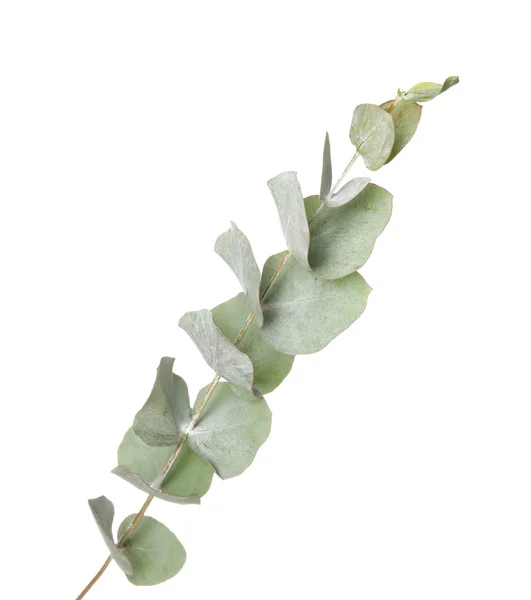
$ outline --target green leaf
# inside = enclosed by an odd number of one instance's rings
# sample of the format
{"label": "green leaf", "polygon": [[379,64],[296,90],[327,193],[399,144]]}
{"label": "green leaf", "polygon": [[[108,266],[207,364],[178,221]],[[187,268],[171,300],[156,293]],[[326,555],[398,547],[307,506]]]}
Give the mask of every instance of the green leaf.
{"label": "green leaf", "polygon": [[[203,496],[209,491],[214,472],[212,466],[205,461],[186,444],[180,454],[172,468],[166,477],[161,488],[163,493],[179,496]],[[125,469],[136,474],[149,484],[156,481],[160,472],[174,451],[175,447],[155,447],[147,445],[137,436],[136,436],[132,428],[127,431],[118,450],[118,464]]]}
{"label": "green leaf", "polygon": [[389,113],[376,105],[368,104],[363,104],[356,107],[354,111],[350,132],[350,140],[356,147],[357,152],[363,157],[366,167],[371,170],[375,171],[382,167],[388,159],[393,147],[395,135],[393,120]]}
{"label": "green leaf", "polygon": [[320,205],[320,195],[313,195],[304,199],[305,204],[305,208],[308,221],[311,221],[315,213]]}
{"label": "green leaf", "polygon": [[247,237],[231,221],[231,228],[226,232],[219,236],[216,242],[215,250],[225,261],[233,271],[237,277],[243,289],[248,300],[257,325],[261,328],[263,321],[263,316],[260,301],[260,271],[253,254],[251,246]]}
{"label": "green leaf", "polygon": [[392,209],[392,195],[384,189],[370,183],[364,190],[348,203],[336,208],[325,208],[312,220],[311,227],[310,262],[313,272],[319,277],[336,280],[350,274],[362,267],[370,256],[377,238],[390,220]]}
{"label": "green leaf", "polygon": [[329,136],[328,131],[326,134],[323,153],[323,160],[322,173],[320,193],[320,198],[326,198],[331,190],[332,182],[332,173],[331,154]]}
{"label": "green leaf", "polygon": [[126,553],[115,544],[113,536],[112,528],[114,517],[114,506],[112,502],[104,496],[93,499],[89,499],[88,503],[104,541],[112,557],[125,574],[129,576],[133,574],[133,567]]}
{"label": "green leaf", "polygon": [[112,471],[112,473],[118,476],[138,489],[146,493],[147,494],[172,503],[181,504],[200,504],[200,500],[199,496],[178,496],[173,494],[169,494],[158,489],[152,487],[141,477],[137,474],[121,466],[117,466]]}
{"label": "green leaf", "polygon": [[231,383],[252,392],[253,386],[253,368],[252,363],[248,356],[239,350],[221,331],[214,322],[211,311],[207,310],[202,310],[187,313],[179,320],[179,326],[186,331],[198,348],[208,365],[219,375]]}
{"label": "green leaf", "polygon": [[281,226],[288,248],[305,269],[310,270],[308,259],[309,239],[309,229],[304,201],[300,185],[297,179],[296,172],[291,171],[283,173],[268,181],[269,188],[274,198],[280,218]]}
{"label": "green leaf", "polygon": [[[278,387],[291,370],[294,358],[279,352],[268,344],[263,337],[260,328],[252,321],[238,346],[241,351],[248,355],[253,364],[254,376],[254,387],[263,395],[271,392]],[[229,339],[236,339],[246,321],[250,311],[249,305],[244,294],[240,294],[213,309],[213,317],[216,324]]]}
{"label": "green leaf", "polygon": [[416,103],[409,104],[399,100],[393,105],[394,101],[389,101],[381,105],[381,108],[387,111],[392,105],[393,107],[390,113],[393,120],[395,128],[395,141],[390,155],[386,163],[388,163],[410,142],[416,131],[422,114],[422,106]]}
{"label": "green leaf", "polygon": [[[127,576],[130,582],[139,586],[157,585],[175,576],[184,566],[186,559],[186,551],[175,535],[163,524],[149,516],[144,516],[137,526],[124,542],[124,549],[133,566],[133,574]],[[119,527],[119,536],[123,535],[136,515],[134,514],[126,518]]]}
{"label": "green leaf", "polygon": [[153,446],[166,446],[175,445],[184,433],[190,421],[190,403],[187,385],[183,379],[172,372],[174,362],[174,358],[163,357],[157,371],[157,377],[151,393],[143,408],[136,414],[133,426],[136,434],[147,444]]}
{"label": "green leaf", "polygon": [[[319,351],[354,322],[361,314],[365,308],[370,288],[358,272],[337,280],[328,280],[317,277],[301,268],[297,261],[290,256],[263,302],[264,322],[262,333],[268,343],[285,354],[307,354]],[[286,253],[280,253],[269,258],[264,267],[262,278],[262,285],[268,282]]]}
{"label": "green leaf", "polygon": [[455,76],[450,76],[445,80],[443,84],[438,84],[429,82],[425,82],[417,84],[411,88],[402,96],[402,100],[407,103],[414,102],[426,102],[432,100],[458,83],[459,83],[459,77]]}
{"label": "green leaf", "polygon": [[[224,480],[241,474],[252,462],[258,450],[268,437],[271,426],[271,412],[264,398],[246,399],[235,393],[230,384],[220,383],[215,389],[201,417],[189,437],[189,442],[192,449],[212,464],[219,476]],[[195,407],[199,406],[209,386],[200,390]]]}
{"label": "green leaf", "polygon": [[352,200],[365,189],[370,182],[370,178],[362,177],[353,179],[344,185],[340,190],[327,200],[327,207],[338,207],[344,205]]}

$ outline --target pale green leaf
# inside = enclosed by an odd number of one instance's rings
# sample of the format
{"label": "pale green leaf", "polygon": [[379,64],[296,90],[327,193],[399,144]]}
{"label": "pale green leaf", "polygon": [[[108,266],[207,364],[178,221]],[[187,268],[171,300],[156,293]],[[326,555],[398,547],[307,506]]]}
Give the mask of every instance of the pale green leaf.
{"label": "pale green leaf", "polygon": [[[319,351],[354,322],[361,314],[365,308],[370,288],[361,275],[355,273],[338,280],[328,280],[317,277],[301,268],[297,261],[289,257],[267,296],[263,299],[264,321],[262,332],[268,343],[283,353],[295,355],[313,353]],[[286,253],[280,253],[269,258],[264,267],[261,285],[268,282]]]}
{"label": "pale green leaf", "polygon": [[186,505],[187,504],[200,504],[200,496],[178,496],[173,494],[169,494],[158,489],[152,487],[141,477],[137,474],[121,466],[117,466],[111,472],[140,490],[157,498],[173,503]]}
{"label": "pale green leaf", "polygon": [[112,528],[114,517],[114,506],[112,502],[104,496],[99,497],[88,501],[92,513],[105,543],[112,557],[125,574],[129,576],[133,574],[133,567],[126,553],[116,545],[112,532]]}
{"label": "pale green leaf", "polygon": [[362,267],[370,256],[377,238],[390,220],[392,209],[392,195],[384,189],[370,183],[364,190],[348,203],[334,208],[325,207],[311,222],[311,240],[309,257],[313,272],[318,276],[328,279],[338,279],[350,274]]}
{"label": "pale green leaf", "polygon": [[[279,352],[268,344],[263,337],[260,329],[253,320],[239,343],[239,349],[249,356],[253,364],[254,376],[254,387],[263,395],[271,392],[281,383],[291,370],[294,358]],[[243,327],[251,310],[244,294],[239,295],[213,309],[213,317],[216,324],[229,339],[236,339]]]}
{"label": "pale green leaf", "polygon": [[[161,487],[162,492],[178,496],[204,496],[208,491],[212,481],[214,471],[211,465],[205,461],[186,444],[181,451],[178,457],[164,481]],[[146,445],[134,432],[132,428],[126,433],[118,449],[118,464],[125,469],[136,474],[151,486],[157,479],[162,469],[174,451],[175,447],[155,447]]]}
{"label": "pale green leaf", "polygon": [[211,311],[207,310],[200,310],[186,313],[179,321],[179,326],[184,329],[195,343],[208,365],[219,375],[231,383],[248,390],[252,392],[253,386],[253,368],[252,363],[248,356],[239,350],[221,331],[214,322]]}
{"label": "pale green leaf", "polygon": [[370,178],[362,177],[352,179],[352,180],[347,183],[336,193],[331,196],[327,201],[327,206],[332,207],[338,207],[344,205],[352,200],[365,189],[370,182]]}
{"label": "pale green leaf", "polygon": [[215,246],[215,250],[225,261],[233,271],[238,279],[245,293],[254,316],[257,325],[261,328],[263,322],[263,318],[260,300],[260,271],[253,254],[251,246],[248,239],[237,227],[234,223],[231,223],[231,228],[226,232],[220,235],[217,240]]}
{"label": "pale green leaf", "polygon": [[308,260],[309,238],[309,229],[303,195],[295,172],[289,170],[268,181],[269,188],[274,198],[280,218],[281,226],[288,248],[305,269],[310,270]]}
{"label": "pale green leaf", "polygon": [[357,152],[362,156],[368,169],[375,171],[382,167],[388,159],[393,147],[395,135],[393,120],[391,116],[384,110],[376,105],[368,104],[363,104],[356,107],[354,111],[350,132],[350,137],[351,141],[356,147]]}
{"label": "pale green leaf", "polygon": [[415,85],[402,96],[402,100],[407,103],[414,102],[426,102],[432,100],[458,83],[459,83],[459,77],[455,76],[450,76],[445,80],[443,84],[438,84],[430,82],[423,82]]}
{"label": "pale green leaf", "polygon": [[394,105],[394,101],[388,101],[380,106],[387,111],[392,107],[390,113],[394,123],[395,129],[395,141],[390,155],[387,161],[388,163],[410,142],[416,131],[422,114],[422,106],[416,103],[409,104],[399,100]]}
{"label": "pale green leaf", "polygon": [[326,198],[331,190],[332,182],[332,174],[331,153],[330,146],[329,135],[330,134],[326,133],[323,154],[323,160],[322,173],[320,193],[320,198]]}
{"label": "pale green leaf", "polygon": [[[219,383],[215,389],[203,413],[189,437],[190,446],[214,467],[218,475],[224,480],[241,474],[252,462],[258,450],[268,437],[271,426],[271,412],[264,398],[246,399],[237,394],[228,383]],[[199,406],[208,388],[204,387],[199,393],[195,407]]]}
{"label": "pale green leaf", "polygon": [[157,377],[151,393],[143,408],[136,414],[133,426],[136,434],[147,444],[154,446],[166,446],[175,445],[184,433],[190,421],[190,404],[187,386],[184,380],[172,372],[174,362],[173,358],[163,357],[157,371]]}
{"label": "pale green leaf", "polygon": [[[139,586],[157,585],[175,576],[184,566],[186,559],[186,551],[175,535],[163,524],[149,516],[144,516],[137,526],[124,542],[124,549],[133,566],[133,574],[127,576],[130,582]],[[126,518],[119,527],[119,536],[123,535],[136,515],[134,514]]]}

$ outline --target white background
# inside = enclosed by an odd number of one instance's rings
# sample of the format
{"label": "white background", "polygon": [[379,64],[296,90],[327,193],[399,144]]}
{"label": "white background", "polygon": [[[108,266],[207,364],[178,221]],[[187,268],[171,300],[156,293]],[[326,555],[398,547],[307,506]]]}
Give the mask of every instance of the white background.
{"label": "white background", "polygon": [[107,556],[85,500],[104,493],[115,502],[119,520],[141,507],[143,495],[109,473],[122,436],[149,393],[160,356],[176,356],[176,371],[185,377],[194,394],[212,375],[176,321],[184,311],[212,307],[238,292],[238,283],[212,248],[216,238],[233,219],[251,240],[259,263],[285,246],[266,181],[283,170],[297,170],[306,194],[318,192],[323,135],[329,130],[336,176],[352,156],[348,128],[356,103],[381,103],[417,82],[459,75],[462,83],[426,106],[416,138],[395,161],[372,178],[395,194],[394,216],[363,272],[374,290],[363,318],[319,355],[297,358],[291,376],[269,399],[274,415],[272,435],[247,473],[229,482],[215,481],[201,507],[176,507],[155,501],[149,512],[172,528],[188,550],[188,562],[178,577],[157,588],[134,588],[113,564],[88,597],[98,599],[247,598],[406,600],[530,599],[531,595],[531,460],[529,366],[530,318],[529,49],[524,2],[233,2],[3,1],[0,10],[0,162],[1,329],[2,587],[8,598],[75,598]]}

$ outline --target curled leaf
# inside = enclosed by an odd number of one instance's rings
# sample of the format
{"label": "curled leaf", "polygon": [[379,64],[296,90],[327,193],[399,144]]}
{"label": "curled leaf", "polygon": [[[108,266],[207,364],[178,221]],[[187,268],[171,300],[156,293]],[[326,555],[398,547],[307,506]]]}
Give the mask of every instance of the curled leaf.
{"label": "curled leaf", "polygon": [[89,499],[88,503],[95,520],[105,543],[112,557],[125,574],[130,577],[133,573],[133,567],[125,551],[117,546],[113,537],[112,528],[114,517],[114,506],[112,502],[104,496],[93,499]]}
{"label": "curled leaf", "polygon": [[261,328],[263,321],[263,316],[260,301],[260,271],[253,254],[251,246],[247,237],[238,229],[234,223],[231,223],[231,228],[226,232],[220,235],[216,241],[215,250],[229,266],[233,271],[238,279],[244,291],[250,306],[251,310],[255,317],[256,324]]}
{"label": "curled leaf", "polygon": [[209,366],[219,375],[231,383],[252,392],[253,386],[253,366],[249,357],[238,349],[221,331],[214,322],[211,311],[205,309],[187,313],[179,320],[179,326],[186,331],[196,345]]}
{"label": "curled leaf", "polygon": [[352,179],[352,180],[347,183],[336,193],[329,198],[326,203],[328,207],[338,207],[344,205],[352,200],[365,189],[370,182],[370,178],[362,177]]}
{"label": "curled leaf", "polygon": [[287,171],[268,181],[268,186],[274,198],[280,218],[281,226],[288,248],[306,270],[310,270],[308,259],[309,239],[309,229],[303,195],[298,181],[296,172]]}

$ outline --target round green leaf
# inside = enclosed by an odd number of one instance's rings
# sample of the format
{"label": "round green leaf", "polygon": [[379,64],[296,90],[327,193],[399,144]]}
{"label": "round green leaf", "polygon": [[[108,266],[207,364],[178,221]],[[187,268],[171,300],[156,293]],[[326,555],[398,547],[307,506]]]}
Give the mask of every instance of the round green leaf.
{"label": "round green leaf", "polygon": [[[307,272],[290,256],[263,301],[264,321],[262,333],[268,343],[285,354],[307,354],[319,351],[354,322],[363,313],[371,289],[358,272],[336,280],[323,279]],[[262,286],[266,286],[286,253],[280,253],[269,258],[264,267],[262,278]]]}
{"label": "round green leaf", "polygon": [[338,279],[350,274],[362,267],[370,256],[377,238],[390,220],[392,209],[392,195],[384,189],[374,184],[368,184],[353,200],[341,206],[332,208],[326,207],[314,217],[311,223],[311,236],[309,257],[312,270],[317,276],[329,279]]}
{"label": "round green leaf", "polygon": [[[262,394],[269,393],[278,387],[291,370],[294,357],[283,354],[270,346],[264,339],[260,329],[253,320],[239,344],[239,349],[249,356],[253,364],[254,374],[254,387]],[[212,313],[216,324],[229,339],[236,339],[248,317],[250,310],[249,304],[244,294],[241,293],[237,296],[213,309]]]}
{"label": "round green leaf", "polygon": [[[416,131],[421,118],[422,110],[422,106],[416,103],[409,104],[399,100],[394,106],[390,113],[394,123],[395,129],[395,141],[390,155],[386,163],[388,163],[410,142]],[[391,107],[394,101],[388,101],[380,106],[386,111]]]}
{"label": "round green leaf", "polygon": [[[186,551],[175,535],[163,524],[149,516],[144,516],[138,525],[123,543],[123,547],[133,567],[133,574],[127,576],[130,582],[139,586],[157,585],[175,576],[184,566],[186,559]],[[123,534],[136,515],[134,514],[126,518],[119,527],[119,537]]]}
{"label": "round green leaf", "polygon": [[[243,398],[235,392],[228,383],[222,382],[217,385],[201,417],[188,437],[191,448],[212,464],[219,476],[223,479],[234,477],[246,470],[253,461],[258,450],[268,437],[271,426],[271,412],[264,398]],[[209,386],[200,390],[195,407],[199,406]]]}
{"label": "round green leaf", "polygon": [[[213,477],[214,469],[198,455],[186,444],[165,480],[162,486],[162,492],[179,496],[202,496],[206,494],[210,487]],[[163,467],[173,453],[174,447],[155,447],[147,445],[137,436],[131,427],[127,432],[118,450],[118,464],[130,471],[139,475],[148,485],[155,481]]]}
{"label": "round green leaf", "polygon": [[363,104],[356,107],[354,111],[350,132],[350,137],[351,141],[356,147],[357,152],[362,156],[368,169],[375,171],[382,167],[388,159],[393,147],[395,135],[393,120],[387,112],[378,106],[370,104]]}

